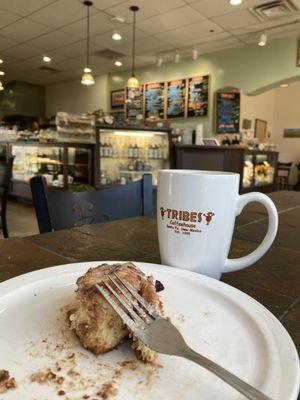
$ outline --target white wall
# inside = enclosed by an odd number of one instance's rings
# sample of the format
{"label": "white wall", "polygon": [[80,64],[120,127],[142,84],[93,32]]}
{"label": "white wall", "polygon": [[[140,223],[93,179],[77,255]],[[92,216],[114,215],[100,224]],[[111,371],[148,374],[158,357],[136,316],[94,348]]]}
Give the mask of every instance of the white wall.
{"label": "white wall", "polygon": [[244,118],[252,120],[252,126],[253,132],[255,125],[255,119],[261,119],[267,121],[267,131],[271,133],[273,138],[274,122],[274,110],[276,94],[276,89],[274,89],[256,96],[241,95],[241,124],[243,119]]}
{"label": "white wall", "polygon": [[49,117],[55,115],[57,111],[62,111],[78,113],[82,113],[91,112],[97,109],[107,110],[108,98],[108,84],[107,75],[95,77],[96,84],[92,86],[85,86],[80,83],[80,77],[75,81],[52,85],[46,87],[46,116]]}

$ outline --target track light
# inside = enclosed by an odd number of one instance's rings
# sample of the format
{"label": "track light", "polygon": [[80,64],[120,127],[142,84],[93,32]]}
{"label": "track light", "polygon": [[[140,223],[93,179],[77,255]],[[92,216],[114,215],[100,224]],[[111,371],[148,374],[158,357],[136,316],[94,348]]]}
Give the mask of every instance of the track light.
{"label": "track light", "polygon": [[193,49],[192,54],[192,58],[193,60],[197,60],[198,58],[198,54],[199,56],[198,51],[197,49]]}
{"label": "track light", "polygon": [[0,58],[0,64],[4,63],[3,62],[2,58],[1,60]]}
{"label": "track light", "polygon": [[160,67],[161,66],[163,62],[163,58],[158,58],[157,61],[157,66]]}
{"label": "track light", "polygon": [[0,76],[4,76],[5,74],[5,72],[4,71],[0,71]]}
{"label": "track light", "polygon": [[242,0],[230,0],[230,4],[233,5],[240,5],[242,2]]}
{"label": "track light", "polygon": [[266,32],[263,32],[260,36],[260,41],[259,39],[258,45],[262,47],[266,45],[267,41],[267,36]]}
{"label": "track light", "polygon": [[180,61],[180,56],[179,52],[176,52],[174,57],[174,61],[177,65]]}

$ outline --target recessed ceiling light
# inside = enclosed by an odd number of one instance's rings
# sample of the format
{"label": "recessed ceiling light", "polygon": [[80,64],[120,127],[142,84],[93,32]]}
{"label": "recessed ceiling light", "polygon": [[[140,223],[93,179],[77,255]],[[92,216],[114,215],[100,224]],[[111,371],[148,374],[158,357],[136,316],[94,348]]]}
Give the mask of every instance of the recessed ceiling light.
{"label": "recessed ceiling light", "polygon": [[233,5],[240,5],[242,2],[242,0],[230,0],[230,4]]}
{"label": "recessed ceiling light", "polygon": [[286,88],[289,87],[289,84],[287,83],[283,83],[279,86],[282,88]]}
{"label": "recessed ceiling light", "polygon": [[0,64],[4,63],[3,62],[2,58],[1,60],[0,58]]}
{"label": "recessed ceiling light", "polygon": [[117,60],[117,62],[116,60],[114,64],[116,64],[114,65],[119,67],[123,65],[121,61]]}
{"label": "recessed ceiling light", "polygon": [[5,72],[4,71],[0,71],[0,76],[4,76],[5,74]]}
{"label": "recessed ceiling light", "polygon": [[43,56],[43,61],[47,63],[51,62],[52,58],[51,60],[51,57],[47,56]]}
{"label": "recessed ceiling light", "polygon": [[113,39],[117,41],[121,40],[122,38],[121,34],[117,32],[114,32],[112,36]]}

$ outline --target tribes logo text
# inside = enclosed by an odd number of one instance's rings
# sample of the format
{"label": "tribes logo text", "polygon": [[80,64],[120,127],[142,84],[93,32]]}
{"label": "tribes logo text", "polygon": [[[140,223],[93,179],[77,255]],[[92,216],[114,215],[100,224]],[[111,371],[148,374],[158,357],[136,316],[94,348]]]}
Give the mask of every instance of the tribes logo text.
{"label": "tribes logo text", "polygon": [[169,208],[160,207],[160,212],[162,220],[168,219],[169,220],[180,221],[194,223],[201,223],[205,218],[205,221],[206,225],[210,225],[210,224],[212,220],[215,215],[213,212],[209,211],[204,213],[205,212],[193,212],[178,210],[169,209]]}

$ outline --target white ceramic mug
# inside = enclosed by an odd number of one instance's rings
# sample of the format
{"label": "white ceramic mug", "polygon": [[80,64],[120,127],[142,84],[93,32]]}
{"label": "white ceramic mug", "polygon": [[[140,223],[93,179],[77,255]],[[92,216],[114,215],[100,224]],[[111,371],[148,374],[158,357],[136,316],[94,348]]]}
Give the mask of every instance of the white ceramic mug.
{"label": "white ceramic mug", "polygon": [[[239,174],[222,172],[191,170],[161,170],[158,174],[157,216],[158,222],[158,232],[161,260],[163,264],[194,271],[220,280],[221,273],[234,271],[250,266],[262,257],[270,247],[276,235],[278,226],[278,214],[275,206],[268,196],[257,192],[239,195]],[[269,223],[267,234],[258,248],[248,255],[237,259],[227,259],[232,239],[236,215],[240,214],[244,207],[251,202],[258,202],[264,205],[268,213]]]}

